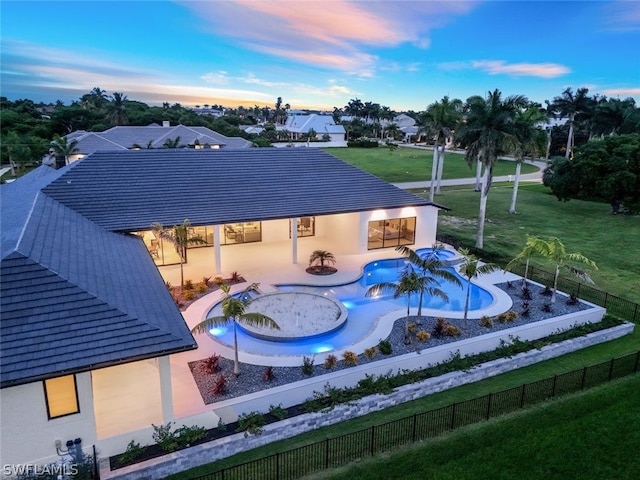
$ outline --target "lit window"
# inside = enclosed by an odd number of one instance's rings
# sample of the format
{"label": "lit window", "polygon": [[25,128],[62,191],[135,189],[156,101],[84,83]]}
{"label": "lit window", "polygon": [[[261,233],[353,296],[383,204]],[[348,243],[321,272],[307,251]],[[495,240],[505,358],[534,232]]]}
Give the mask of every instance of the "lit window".
{"label": "lit window", "polygon": [[45,398],[47,406],[48,417],[51,419],[80,412],[79,409],[75,375],[69,375],[67,376],[50,379],[44,381]]}

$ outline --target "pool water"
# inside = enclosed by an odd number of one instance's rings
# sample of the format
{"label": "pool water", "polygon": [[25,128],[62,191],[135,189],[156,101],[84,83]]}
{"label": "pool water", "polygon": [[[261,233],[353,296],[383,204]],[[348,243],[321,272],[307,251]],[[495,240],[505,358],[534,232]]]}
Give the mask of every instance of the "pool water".
{"label": "pool water", "polygon": [[[277,285],[279,291],[296,291],[335,296],[348,310],[348,319],[343,328],[319,337],[283,342],[277,342],[255,338],[238,328],[238,345],[241,350],[264,355],[303,355],[319,353],[345,348],[365,338],[374,326],[373,320],[394,310],[405,309],[407,305],[405,295],[394,300],[393,293],[385,293],[374,298],[365,296],[366,291],[375,284],[385,282],[395,282],[407,264],[406,259],[388,259],[369,263],[364,267],[363,274],[357,281],[342,285],[318,287],[295,285]],[[459,276],[453,267],[447,269],[459,277],[462,287],[451,282],[439,279],[439,288],[449,296],[449,302],[424,294],[422,307],[446,311],[463,311],[468,281]],[[487,291],[471,283],[469,311],[489,307],[493,302],[493,296]],[[231,326],[212,329],[210,333],[219,341],[227,345],[233,345],[233,330]],[[207,316],[221,315],[221,304],[216,304]],[[414,293],[411,298],[411,307],[418,307],[419,295]],[[444,259],[454,257],[453,251],[441,251]],[[430,254],[431,249],[421,249],[416,252],[423,255]],[[381,339],[374,339],[375,344]],[[276,342],[278,349],[273,349]]]}

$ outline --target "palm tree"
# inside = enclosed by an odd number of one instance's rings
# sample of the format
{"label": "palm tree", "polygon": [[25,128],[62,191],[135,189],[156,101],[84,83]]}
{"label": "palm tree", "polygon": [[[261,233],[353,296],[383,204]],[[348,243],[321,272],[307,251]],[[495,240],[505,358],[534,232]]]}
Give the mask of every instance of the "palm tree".
{"label": "palm tree", "polygon": [[316,262],[320,262],[320,270],[324,270],[326,268],[325,263],[333,265],[337,262],[336,261],[335,256],[331,253],[327,251],[323,250],[316,250],[311,253],[309,260],[309,266],[311,266]]}
{"label": "palm tree", "polygon": [[467,287],[465,305],[463,321],[466,321],[468,316],[469,303],[470,299],[470,294],[471,280],[479,276],[493,272],[499,269],[499,267],[492,263],[488,263],[480,264],[480,260],[467,249],[461,248],[459,251],[463,258],[459,268],[460,271],[467,280]]}
{"label": "palm tree", "polygon": [[109,106],[110,118],[113,125],[126,125],[128,122],[126,111],[126,107],[124,102],[127,100],[127,96],[123,94],[118,92],[114,92],[112,96],[112,100]]}
{"label": "palm tree", "polygon": [[572,154],[574,143],[574,125],[577,115],[588,110],[589,99],[588,94],[588,88],[579,88],[574,95],[571,86],[563,91],[561,96],[555,97],[552,103],[554,110],[558,112],[561,116],[569,119],[569,130],[566,147],[565,158],[569,158]]}
{"label": "palm tree", "polygon": [[173,245],[178,253],[180,261],[181,284],[181,288],[184,288],[184,280],[183,265],[187,260],[187,249],[190,244],[204,244],[207,242],[200,237],[191,234],[192,230],[189,220],[185,219],[182,224],[174,226],[170,228],[165,228],[159,223],[153,225],[152,229],[155,235],[163,240],[167,241]]}
{"label": "palm tree", "polygon": [[483,248],[484,225],[485,221],[487,197],[491,186],[493,165],[497,161],[498,157],[507,153],[518,143],[514,132],[514,121],[516,110],[525,105],[527,101],[525,97],[521,95],[511,96],[503,100],[500,91],[497,89],[487,95],[487,99],[477,96],[472,97],[467,100],[467,116],[463,134],[464,141],[467,145],[466,158],[470,166],[481,156],[484,167],[484,177],[481,195],[476,248]]}
{"label": "palm tree", "polygon": [[427,255],[423,257],[410,247],[404,245],[396,246],[396,251],[407,258],[418,269],[425,280],[419,293],[420,295],[419,299],[417,316],[422,317],[422,306],[424,293],[430,285],[438,285],[437,279],[442,279],[450,281],[458,286],[463,287],[457,276],[446,268],[445,263],[440,257],[440,253],[444,248],[441,246],[434,246],[432,251]]}
{"label": "palm tree", "polygon": [[254,292],[258,292],[258,283],[253,283],[246,288],[239,298],[230,295],[230,286],[223,283],[220,287],[225,296],[222,302],[222,316],[209,317],[191,329],[191,333],[205,333],[215,326],[227,326],[231,321],[233,325],[234,345],[234,376],[240,375],[238,353],[237,326],[238,322],[257,327],[267,326],[271,328],[279,330],[279,325],[271,318],[263,314],[255,312],[247,312],[246,310],[251,301],[250,294]]}
{"label": "palm tree", "polygon": [[531,105],[525,110],[521,110],[517,112],[514,126],[517,143],[515,150],[516,169],[512,193],[512,198],[509,210],[510,214],[516,214],[516,205],[520,176],[522,163],[528,153],[532,160],[538,157],[544,146],[540,143],[544,141],[545,133],[539,126],[546,118],[537,106]]}
{"label": "palm tree", "polygon": [[528,273],[531,256],[537,251],[536,246],[540,241],[540,239],[536,237],[531,235],[527,235],[527,239],[524,246],[522,251],[507,264],[504,271],[509,271],[516,264],[525,259],[525,270],[522,283],[522,290],[524,291],[526,288],[526,284],[528,277]]}
{"label": "palm tree", "polygon": [[[393,292],[393,299],[406,295],[407,299],[407,308],[405,322],[404,343],[409,344],[411,340],[409,330],[409,325],[411,298],[412,293],[426,292],[434,296],[437,296],[448,302],[448,297],[445,292],[434,286],[428,284],[429,280],[428,277],[422,276],[409,263],[409,268],[403,270],[397,282],[383,282],[372,286],[366,291],[365,296],[370,297],[379,295],[383,292],[388,291]],[[437,283],[433,278],[431,281]]]}
{"label": "palm tree", "polygon": [[60,135],[56,134],[50,144],[50,146],[56,159],[56,168],[60,168],[69,164],[69,157],[78,152],[77,146],[78,142],[77,140],[68,141],[67,137],[61,137]]}
{"label": "palm tree", "polygon": [[180,144],[180,136],[178,136],[174,139],[166,139],[163,145],[163,148],[177,149],[178,148],[184,148],[184,144]]}
{"label": "palm tree", "polygon": [[591,260],[579,253],[567,253],[564,244],[556,237],[550,237],[546,240],[532,237],[532,247],[535,252],[540,254],[552,261],[555,265],[555,269],[553,285],[553,291],[551,299],[551,303],[555,303],[559,275],[561,268],[565,268],[571,273],[587,283],[594,283],[588,273],[568,263],[569,262],[580,262],[597,270],[597,265]]}

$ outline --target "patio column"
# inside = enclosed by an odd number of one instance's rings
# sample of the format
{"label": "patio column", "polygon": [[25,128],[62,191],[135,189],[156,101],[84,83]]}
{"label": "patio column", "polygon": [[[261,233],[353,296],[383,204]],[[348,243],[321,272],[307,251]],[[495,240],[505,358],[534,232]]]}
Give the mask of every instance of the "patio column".
{"label": "patio column", "polygon": [[220,235],[220,225],[214,225],[214,246],[215,266],[215,270],[216,274],[222,274],[221,256]]}
{"label": "patio column", "polygon": [[159,358],[160,391],[161,395],[163,423],[167,423],[174,419],[173,406],[171,379],[171,373],[169,357],[170,356],[166,355]]}
{"label": "patio column", "polygon": [[291,225],[292,247],[292,253],[293,265],[298,263],[297,247],[298,239],[298,219],[299,218],[295,217],[291,219]]}

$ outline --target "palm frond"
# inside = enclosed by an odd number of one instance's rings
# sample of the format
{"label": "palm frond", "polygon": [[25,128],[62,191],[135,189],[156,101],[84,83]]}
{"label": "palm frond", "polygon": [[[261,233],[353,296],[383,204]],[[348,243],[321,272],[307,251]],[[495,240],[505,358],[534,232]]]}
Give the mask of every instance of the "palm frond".
{"label": "palm frond", "polygon": [[205,333],[215,327],[227,325],[233,321],[229,318],[224,316],[215,316],[208,318],[196,325],[191,329],[191,332],[197,334]]}
{"label": "palm frond", "polygon": [[254,312],[245,313],[237,318],[239,322],[245,324],[256,327],[262,327],[267,326],[273,329],[280,330],[280,327],[275,320],[268,316],[260,313]]}

